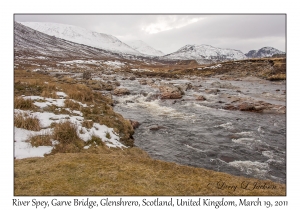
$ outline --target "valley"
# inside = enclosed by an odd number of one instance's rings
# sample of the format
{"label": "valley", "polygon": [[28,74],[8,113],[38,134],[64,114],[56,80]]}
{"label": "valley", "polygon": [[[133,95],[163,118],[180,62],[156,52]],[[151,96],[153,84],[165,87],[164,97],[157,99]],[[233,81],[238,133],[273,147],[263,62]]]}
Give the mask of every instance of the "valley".
{"label": "valley", "polygon": [[[201,63],[196,59],[172,59],[161,56],[147,56],[143,54],[128,54],[96,48],[49,36],[16,23],[15,30],[14,82],[15,110],[15,124],[20,114],[25,119],[31,117],[40,120],[40,128],[31,131],[22,124],[15,126],[15,195],[284,195],[286,179],[286,57],[249,58],[222,60],[222,56],[213,61]],[[249,191],[240,188],[233,192],[229,190],[217,189],[206,183],[217,183],[220,179],[230,183],[257,182],[276,185],[275,189],[260,189]],[[75,130],[74,137],[77,141],[69,141],[60,130],[63,126]],[[88,185],[80,182],[84,177],[88,180]],[[72,179],[77,180],[78,186],[73,185]],[[34,153],[40,148],[44,152]],[[126,190],[125,185],[133,186]]]}

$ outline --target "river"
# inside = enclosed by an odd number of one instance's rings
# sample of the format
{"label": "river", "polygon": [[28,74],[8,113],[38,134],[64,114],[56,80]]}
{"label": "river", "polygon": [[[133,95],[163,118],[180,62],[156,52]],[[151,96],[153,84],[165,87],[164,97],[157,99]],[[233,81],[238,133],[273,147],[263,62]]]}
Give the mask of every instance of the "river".
{"label": "river", "polygon": [[[160,93],[158,88],[140,84],[137,80],[122,79],[122,76],[115,76],[123,88],[130,90],[131,94],[123,96],[113,96],[116,103],[114,110],[129,119],[140,122],[140,126],[135,131],[134,137],[136,146],[146,151],[152,158],[197,167],[228,173],[234,175],[270,180],[282,183],[286,182],[286,114],[262,113],[226,110],[222,109],[222,103],[229,103],[225,99],[240,97],[256,100],[262,100],[269,103],[285,106],[285,82],[273,82],[256,79],[252,79],[240,81],[222,81],[218,78],[186,78],[178,80],[170,80],[156,79],[154,84],[169,83],[176,85],[191,83],[194,88],[186,91],[182,99],[173,99],[161,100],[155,96]],[[220,84],[217,94],[209,94],[204,91]],[[195,101],[195,94],[206,96],[206,101]]]}

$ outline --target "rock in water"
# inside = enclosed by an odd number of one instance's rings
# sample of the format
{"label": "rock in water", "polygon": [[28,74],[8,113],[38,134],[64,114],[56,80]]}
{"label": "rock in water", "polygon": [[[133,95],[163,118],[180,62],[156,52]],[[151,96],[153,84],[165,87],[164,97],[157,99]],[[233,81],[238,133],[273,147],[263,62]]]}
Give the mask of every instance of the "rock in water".
{"label": "rock in water", "polygon": [[179,87],[178,87],[171,85],[162,85],[164,86],[160,86],[159,89],[161,93],[160,98],[163,99],[178,99],[182,98],[182,94],[183,94]]}
{"label": "rock in water", "polygon": [[121,96],[122,95],[129,95],[130,93],[130,91],[128,89],[124,88],[118,88],[114,90],[113,93],[115,95]]}
{"label": "rock in water", "polygon": [[140,125],[141,124],[137,121],[130,120],[130,122],[133,128],[135,129],[139,127]]}
{"label": "rock in water", "polygon": [[200,95],[198,96],[196,96],[196,100],[201,101],[205,101],[206,99],[204,96]]}
{"label": "rock in water", "polygon": [[166,129],[164,128],[166,127],[157,125],[153,125],[149,127],[149,130],[154,130],[155,131],[161,129]]}

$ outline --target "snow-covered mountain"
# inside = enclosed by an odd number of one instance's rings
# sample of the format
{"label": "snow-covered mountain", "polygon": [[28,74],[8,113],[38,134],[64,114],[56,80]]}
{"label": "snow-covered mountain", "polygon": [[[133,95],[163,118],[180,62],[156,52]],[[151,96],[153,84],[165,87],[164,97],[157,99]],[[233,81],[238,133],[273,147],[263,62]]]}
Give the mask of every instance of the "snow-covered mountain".
{"label": "snow-covered mountain", "polygon": [[128,45],[134,49],[142,53],[147,55],[160,56],[164,55],[164,53],[160,51],[155,49],[148,45],[144,42],[140,40],[136,40],[136,41],[127,42]]}
{"label": "snow-covered mountain", "polygon": [[241,52],[242,51],[231,49],[226,49],[218,48],[208,45],[203,45],[186,45],[175,52],[167,55],[163,56],[163,58],[173,59],[190,60],[194,59],[195,60],[200,64],[217,62],[231,60],[239,60],[248,58]]}
{"label": "snow-covered mountain", "polygon": [[275,54],[285,54],[285,52],[283,52],[275,48],[271,47],[264,47],[258,50],[251,50],[247,53],[245,55],[249,58],[258,58],[267,57],[271,57]]}
{"label": "snow-covered mountain", "polygon": [[71,25],[62,24],[56,23],[34,22],[20,22],[24,25],[40,32],[66,40],[85,45],[101,49],[108,50],[113,52],[130,54],[137,55],[141,55],[141,53],[122,42],[114,36],[106,34],[94,32],[83,28]]}
{"label": "snow-covered mountain", "polygon": [[14,50],[15,58],[21,57],[42,58],[50,58],[50,57],[54,59],[59,58],[118,58],[122,58],[120,54],[114,53],[104,50],[72,42],[48,35],[25,26],[16,22],[14,24]]}

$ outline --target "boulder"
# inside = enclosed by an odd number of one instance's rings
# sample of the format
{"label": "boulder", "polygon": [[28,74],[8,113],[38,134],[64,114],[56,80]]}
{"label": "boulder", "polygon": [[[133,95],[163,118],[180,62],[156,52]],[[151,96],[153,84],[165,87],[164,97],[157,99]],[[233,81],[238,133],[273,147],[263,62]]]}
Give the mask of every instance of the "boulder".
{"label": "boulder", "polygon": [[130,120],[130,122],[133,128],[134,129],[138,128],[140,125],[141,124],[137,121]]}
{"label": "boulder", "polygon": [[120,86],[121,85],[119,81],[115,81],[115,85],[118,86]]}
{"label": "boulder", "polygon": [[154,130],[155,131],[161,129],[165,129],[165,127],[157,125],[153,125],[149,127],[150,130]]}
{"label": "boulder", "polygon": [[242,103],[238,106],[240,111],[251,111],[255,109],[253,104],[251,104],[247,102],[244,102]]}
{"label": "boulder", "polygon": [[114,95],[119,95],[117,96],[124,95],[129,95],[130,93],[130,91],[128,89],[124,88],[116,88],[113,92]]}
{"label": "boulder", "polygon": [[198,96],[196,96],[196,100],[201,101],[205,101],[206,99],[204,96],[200,95]]}
{"label": "boulder", "polygon": [[150,85],[155,83],[156,82],[152,79],[141,79],[143,80],[139,80],[139,83],[142,85]]}
{"label": "boulder", "polygon": [[138,82],[142,85],[147,85],[147,81],[145,80],[141,80]]}
{"label": "boulder", "polygon": [[236,159],[236,158],[229,155],[222,155],[218,158],[221,160],[226,162],[227,163],[232,162],[238,159]]}
{"label": "boulder", "polygon": [[159,89],[161,93],[160,98],[163,99],[178,99],[182,98],[182,94],[183,94],[180,88],[173,85],[162,85],[164,86],[159,86]]}
{"label": "boulder", "polygon": [[230,83],[221,83],[217,81],[212,83],[211,82],[211,86],[215,88],[219,88],[232,89],[237,88]]}
{"label": "boulder", "polygon": [[145,101],[148,102],[155,100],[159,98],[160,94],[153,93],[149,92],[151,93],[147,94],[146,99]]}
{"label": "boulder", "polygon": [[262,105],[258,105],[254,106],[254,108],[255,111],[260,111],[266,109],[266,107]]}
{"label": "boulder", "polygon": [[231,105],[227,105],[223,107],[223,109],[228,110],[237,110],[237,108],[235,106]]}
{"label": "boulder", "polygon": [[212,94],[217,95],[218,91],[219,92],[221,91],[218,89],[205,89],[205,92],[209,94]]}
{"label": "boulder", "polygon": [[187,83],[185,84],[177,86],[183,91],[186,91],[192,89],[193,87],[191,83]]}

